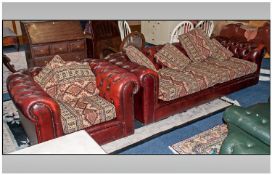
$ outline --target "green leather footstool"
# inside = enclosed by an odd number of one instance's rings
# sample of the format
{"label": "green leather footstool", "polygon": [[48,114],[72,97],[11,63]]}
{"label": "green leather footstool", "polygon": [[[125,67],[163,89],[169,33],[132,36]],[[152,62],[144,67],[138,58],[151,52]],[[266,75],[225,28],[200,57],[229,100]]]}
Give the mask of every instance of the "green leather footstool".
{"label": "green leather footstool", "polygon": [[270,154],[270,103],[261,103],[247,108],[243,108],[238,106],[233,106],[228,108],[224,113],[223,117],[228,126],[228,134],[226,138],[223,142],[220,150],[220,154]]}

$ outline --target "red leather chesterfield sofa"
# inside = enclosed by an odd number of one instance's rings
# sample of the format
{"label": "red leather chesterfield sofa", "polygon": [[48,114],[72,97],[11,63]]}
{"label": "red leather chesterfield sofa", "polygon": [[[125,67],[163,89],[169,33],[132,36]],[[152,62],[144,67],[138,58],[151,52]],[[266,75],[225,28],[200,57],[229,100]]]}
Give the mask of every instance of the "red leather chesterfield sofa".
{"label": "red leather chesterfield sofa", "polygon": [[[174,100],[168,101],[163,101],[158,98],[159,94],[159,80],[158,73],[145,67],[129,61],[128,57],[122,52],[110,55],[102,61],[106,61],[123,68],[127,69],[128,72],[132,72],[137,76],[140,83],[140,87],[139,91],[135,96],[135,118],[145,124],[148,124],[160,120],[169,116],[186,110],[194,106],[196,106],[225,95],[241,89],[258,83],[261,63],[264,53],[264,45],[258,45],[258,46],[249,43],[235,42],[225,38],[219,37],[215,37],[221,44],[232,52],[236,58],[247,60],[257,64],[257,71],[248,75],[232,80],[222,83],[220,83],[208,88]],[[156,62],[153,55],[160,50],[164,45],[159,45],[146,48],[142,51],[157,68],[162,68],[162,65]],[[187,55],[180,43],[174,43],[175,46],[186,55]]]}
{"label": "red leather chesterfield sofa", "polygon": [[[15,73],[8,77],[7,82],[7,87],[13,101],[21,115],[21,120],[25,130],[32,144],[39,143],[64,135],[60,117],[60,108],[56,101],[52,98],[34,81],[33,76],[37,75],[41,69],[36,67],[28,70],[24,70]],[[133,99],[134,95],[138,90],[139,84],[136,76],[117,66],[114,66],[108,63],[98,63],[95,61],[90,61],[89,64],[96,77],[96,81],[97,87],[100,91],[99,96],[114,104],[117,117],[109,121],[98,124],[85,129],[100,145],[134,133],[134,114]]]}

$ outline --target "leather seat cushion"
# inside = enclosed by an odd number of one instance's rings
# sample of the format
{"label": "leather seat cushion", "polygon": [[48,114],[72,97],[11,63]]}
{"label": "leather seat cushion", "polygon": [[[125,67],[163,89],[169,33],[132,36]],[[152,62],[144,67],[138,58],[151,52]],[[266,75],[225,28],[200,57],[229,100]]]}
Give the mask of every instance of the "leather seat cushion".
{"label": "leather seat cushion", "polygon": [[109,102],[101,97],[97,95],[92,95],[94,96],[90,96],[76,99],[73,104],[65,102],[59,100],[57,101],[61,109],[61,119],[64,133],[66,134],[80,130],[88,127],[112,120],[116,118],[116,113],[114,105]]}

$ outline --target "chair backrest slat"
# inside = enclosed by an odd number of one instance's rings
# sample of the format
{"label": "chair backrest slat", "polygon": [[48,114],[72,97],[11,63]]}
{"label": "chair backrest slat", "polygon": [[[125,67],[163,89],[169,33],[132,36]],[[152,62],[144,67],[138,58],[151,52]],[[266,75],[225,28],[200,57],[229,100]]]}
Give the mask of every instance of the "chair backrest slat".
{"label": "chair backrest slat", "polygon": [[170,42],[171,43],[178,42],[179,40],[178,41],[178,36],[184,33],[186,33],[193,29],[194,27],[193,23],[192,23],[189,21],[183,21],[177,25],[174,29],[171,35]]}
{"label": "chair backrest slat", "polygon": [[118,25],[120,33],[121,38],[122,42],[124,38],[130,33],[131,33],[131,30],[128,23],[126,22],[128,21],[118,21]]}
{"label": "chair backrest slat", "polygon": [[212,33],[214,28],[214,24],[213,21],[199,21],[197,25],[196,24],[196,28],[199,28],[205,31],[206,34],[210,37]]}

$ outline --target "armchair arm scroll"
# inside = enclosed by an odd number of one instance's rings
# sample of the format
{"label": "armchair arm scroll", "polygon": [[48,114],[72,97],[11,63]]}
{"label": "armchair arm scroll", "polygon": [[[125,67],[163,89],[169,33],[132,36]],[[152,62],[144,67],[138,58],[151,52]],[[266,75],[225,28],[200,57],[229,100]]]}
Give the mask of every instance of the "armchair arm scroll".
{"label": "armchair arm scroll", "polygon": [[134,108],[134,94],[138,93],[139,87],[139,83],[137,78],[133,73],[128,72],[124,69],[110,63],[106,61],[97,60],[93,60],[89,62],[90,66],[94,73],[96,77],[97,88],[98,88],[100,92],[99,95],[108,101],[114,104],[116,112],[117,119],[123,121],[123,124],[126,124],[125,133],[128,134],[133,132]]}
{"label": "armchair arm scroll", "polygon": [[[138,93],[136,94],[135,99],[135,115],[140,118],[139,121],[143,118],[147,118],[152,119],[152,117],[147,117],[150,116],[154,116],[155,107],[157,103],[158,99],[159,89],[159,78],[158,73],[152,70],[145,67],[129,61],[129,60],[125,54],[121,52],[110,55],[103,60],[100,60],[100,62],[107,62],[124,69],[128,72],[135,74],[140,84],[140,88]],[[146,107],[144,109],[144,106],[149,106],[149,110],[143,111]],[[144,94],[145,98],[141,98]]]}
{"label": "armchair arm scroll", "polygon": [[30,121],[35,126],[37,138],[39,143],[54,138],[61,136],[63,133],[61,122],[60,113],[60,109],[57,103],[37,84],[31,76],[36,72],[26,71],[28,70],[23,70],[13,74],[8,77],[7,82],[7,88],[11,97],[19,112],[24,115],[20,117],[23,117]]}

